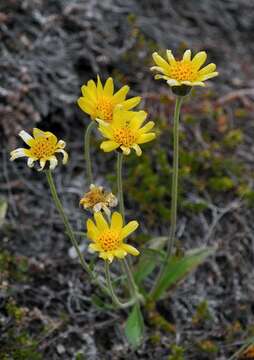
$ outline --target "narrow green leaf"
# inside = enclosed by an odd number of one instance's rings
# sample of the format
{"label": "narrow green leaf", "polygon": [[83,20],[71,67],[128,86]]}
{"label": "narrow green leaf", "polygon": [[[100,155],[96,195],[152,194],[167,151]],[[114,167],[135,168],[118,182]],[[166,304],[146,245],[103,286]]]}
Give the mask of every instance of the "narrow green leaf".
{"label": "narrow green leaf", "polygon": [[143,316],[140,309],[140,304],[136,304],[134,305],[125,325],[125,333],[128,340],[128,341],[133,348],[137,348],[141,343],[143,339],[144,333],[144,323]]}
{"label": "narrow green leaf", "polygon": [[135,269],[135,272],[134,277],[137,284],[140,285],[142,281],[152,273],[157,264],[163,261],[165,254],[162,250],[168,238],[169,237],[163,236],[159,237],[151,238],[147,244],[148,247],[147,247],[142,250],[142,254],[139,259],[139,261]]}
{"label": "narrow green leaf", "polygon": [[142,254],[138,263],[135,269],[134,277],[137,284],[139,285],[145,278],[151,274],[155,267],[158,263],[163,261],[165,257],[165,253],[162,253],[164,252],[153,249],[148,249],[143,249]]}
{"label": "narrow green leaf", "polygon": [[171,288],[199,265],[210,255],[214,253],[215,248],[198,248],[188,252],[184,257],[180,258],[174,258],[169,261],[163,274],[152,295],[153,300],[157,300],[167,291]]}

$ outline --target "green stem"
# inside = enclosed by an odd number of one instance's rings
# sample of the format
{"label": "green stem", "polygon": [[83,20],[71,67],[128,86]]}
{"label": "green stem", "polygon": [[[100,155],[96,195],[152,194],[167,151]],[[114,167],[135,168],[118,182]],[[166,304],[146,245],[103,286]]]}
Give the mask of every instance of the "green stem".
{"label": "green stem", "polygon": [[135,298],[134,298],[129,301],[125,303],[122,303],[118,298],[114,291],[110,276],[109,264],[108,261],[105,261],[105,272],[107,284],[108,287],[111,295],[112,300],[115,306],[121,308],[126,308],[132,306],[135,302],[136,301]]}
{"label": "green stem", "polygon": [[[118,196],[120,212],[123,218],[123,222],[125,223],[125,214],[124,203],[123,194],[122,175],[123,153],[119,152],[118,152],[117,157],[117,184]],[[142,296],[139,292],[134,280],[132,272],[130,268],[126,259],[124,258],[121,263],[123,266],[124,273],[127,275],[128,285],[130,292],[131,295],[135,301],[136,302],[143,301],[143,297]]]}
{"label": "green stem", "polygon": [[131,295],[136,301],[137,302],[142,301],[143,303],[143,297],[139,292],[134,279],[132,272],[126,259],[124,257],[122,261],[122,262],[125,274],[127,275],[127,279]]}
{"label": "green stem", "polygon": [[167,249],[167,261],[171,256],[172,252],[175,242],[176,229],[177,221],[177,211],[178,189],[178,184],[179,162],[179,125],[180,111],[183,99],[183,96],[177,96],[175,106],[173,130],[173,173],[172,177],[171,198],[171,219],[169,238]]}
{"label": "green stem", "polygon": [[80,251],[75,235],[66,215],[60,200],[58,196],[54,181],[53,179],[51,170],[46,170],[45,172],[50,189],[53,200],[58,211],[60,216],[61,216],[63,222],[67,233],[70,239],[72,244],[76,251],[80,261],[82,267],[89,275],[92,281],[98,285],[102,290],[108,294],[109,293],[106,287],[102,284],[99,281],[95,275],[90,268],[89,265],[84,259]]}
{"label": "green stem", "polygon": [[92,184],[93,182],[93,178],[91,161],[90,150],[90,143],[91,133],[96,124],[94,120],[91,120],[85,131],[84,144],[84,155],[86,163],[87,179],[88,177],[89,184]]}
{"label": "green stem", "polygon": [[160,270],[156,279],[154,283],[154,287],[151,291],[151,296],[157,291],[157,287],[164,272],[168,262],[172,254],[172,252],[175,242],[176,231],[177,219],[177,211],[178,189],[178,183],[179,161],[179,122],[181,106],[183,101],[183,96],[176,96],[176,100],[174,113],[173,124],[173,172],[172,176],[171,199],[171,212],[170,225],[170,229],[167,246],[167,254],[165,260],[161,266]]}
{"label": "green stem", "polygon": [[118,152],[117,155],[117,188],[119,204],[120,212],[123,218],[124,220],[125,218],[125,214],[124,203],[123,194],[122,175],[123,154],[123,153]]}

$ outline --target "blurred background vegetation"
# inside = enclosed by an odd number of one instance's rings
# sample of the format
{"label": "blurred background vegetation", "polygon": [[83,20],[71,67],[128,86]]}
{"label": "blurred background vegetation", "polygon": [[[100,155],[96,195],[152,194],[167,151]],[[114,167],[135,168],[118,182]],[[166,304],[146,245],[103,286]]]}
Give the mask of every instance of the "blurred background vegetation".
{"label": "blurred background vegetation", "polygon": [[[151,0],[103,0],[0,0],[0,131],[1,135],[0,212],[0,359],[90,359],[156,359],[160,360],[203,359],[228,359],[254,331],[253,272],[254,250],[254,229],[253,222],[254,190],[253,186],[254,90],[253,43],[254,4],[247,0],[224,1],[216,0],[191,1]],[[162,54],[168,47],[180,56],[187,47],[194,51],[207,50],[209,62],[217,63],[220,76],[209,83],[205,89],[195,89],[185,102],[181,119],[180,190],[178,233],[180,251],[203,245],[217,245],[218,251],[202,267],[155,308],[146,308],[146,322],[149,326],[144,346],[138,352],[132,353],[121,333],[125,315],[111,310],[101,311],[104,303],[70,254],[70,247],[59,218],[52,204],[45,180],[41,174],[27,168],[23,160],[9,163],[9,151],[20,145],[17,135],[20,130],[30,131],[34,126],[54,132],[67,142],[71,160],[66,169],[59,166],[55,172],[57,184],[71,222],[77,231],[85,231],[85,214],[78,206],[80,198],[88,188],[83,157],[83,132],[90,120],[76,105],[81,85],[99,73],[103,80],[112,75],[117,88],[127,83],[131,88],[131,95],[142,95],[143,99],[141,106],[156,123],[157,141],[146,145],[141,159],[133,155],[125,159],[124,172],[124,184],[127,214],[130,219],[135,216],[142,223],[137,237],[133,241],[140,247],[152,236],[160,236],[166,233],[170,216],[170,176],[172,168],[171,124],[174,102],[172,94],[163,82],[154,81],[149,69],[152,63],[151,54],[156,50]],[[92,157],[97,183],[115,189],[115,155],[99,152],[100,136],[94,133]],[[251,358],[251,347],[238,358]],[[86,240],[81,237],[79,241],[86,246]]]}

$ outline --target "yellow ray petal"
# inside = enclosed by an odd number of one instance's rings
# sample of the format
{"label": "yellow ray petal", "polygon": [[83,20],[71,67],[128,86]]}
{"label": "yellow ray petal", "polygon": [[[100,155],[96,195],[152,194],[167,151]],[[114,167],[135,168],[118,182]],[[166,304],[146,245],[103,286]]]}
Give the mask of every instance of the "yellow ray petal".
{"label": "yellow ray petal", "polygon": [[120,235],[121,239],[125,238],[137,229],[139,225],[137,221],[132,221],[130,222],[125,226],[124,227],[121,231]]}
{"label": "yellow ray petal", "polygon": [[141,100],[141,97],[137,96],[138,97],[134,97],[124,101],[123,103],[122,101],[122,107],[124,110],[128,110],[131,109],[139,104]]}
{"label": "yellow ray petal", "polygon": [[218,76],[219,73],[217,72],[214,72],[207,74],[200,77],[197,79],[200,81],[208,80],[208,79]]}
{"label": "yellow ray petal", "polygon": [[134,130],[136,130],[140,128],[143,123],[146,119],[147,115],[147,112],[143,111],[137,111],[131,120],[130,123],[130,128]]}
{"label": "yellow ray petal", "polygon": [[125,257],[127,254],[126,250],[122,249],[124,248],[120,248],[116,250],[114,250],[113,254],[114,252],[114,256],[116,256],[116,257],[121,259]]}
{"label": "yellow ray petal", "polygon": [[152,71],[157,71],[163,73],[164,73],[164,72],[163,68],[156,66],[154,66],[149,69]]}
{"label": "yellow ray petal", "polygon": [[114,86],[113,79],[110,77],[109,77],[106,82],[104,88],[104,95],[109,96],[107,97],[112,97],[113,95],[114,90]]}
{"label": "yellow ray petal", "polygon": [[123,219],[121,214],[117,212],[115,212],[112,214],[111,225],[111,229],[113,229],[117,231],[120,231],[122,229],[123,223]]}
{"label": "yellow ray petal", "polygon": [[113,135],[112,128],[108,126],[106,126],[100,125],[98,129],[102,134],[102,135],[106,137],[106,138],[113,139]]}
{"label": "yellow ray petal", "polygon": [[165,79],[167,80],[167,84],[170,86],[179,86],[182,84],[180,82],[174,79]]}
{"label": "yellow ray petal", "polygon": [[189,49],[185,51],[183,56],[183,60],[186,61],[190,61],[191,59],[191,49],[190,51]]}
{"label": "yellow ray petal", "polygon": [[169,76],[157,74],[153,77],[157,80],[162,79],[166,80],[170,80]]}
{"label": "yellow ray petal", "polygon": [[93,214],[95,215],[94,216],[96,223],[98,229],[103,231],[104,230],[110,229],[109,228],[108,224],[107,222],[103,216],[101,212],[97,212]]}
{"label": "yellow ray petal", "polygon": [[153,121],[149,121],[148,123],[143,126],[143,127],[139,129],[138,133],[141,134],[143,134],[149,131],[154,127],[155,123]]}
{"label": "yellow ray petal", "polygon": [[170,71],[170,66],[160,55],[159,56],[157,52],[154,52],[152,55],[154,61],[157,65],[163,69],[166,75],[169,75]]}
{"label": "yellow ray petal", "polygon": [[209,64],[200,70],[198,72],[198,77],[203,76],[201,75],[206,75],[206,74],[214,72],[216,69],[216,65],[213,63],[211,63]]}
{"label": "yellow ray petal", "polygon": [[83,111],[92,116],[95,116],[96,112],[96,108],[95,104],[94,104],[87,99],[83,97],[80,97],[77,102],[79,106]]}
{"label": "yellow ray petal", "polygon": [[18,158],[23,157],[30,156],[29,150],[24,148],[18,148],[10,152],[11,157],[10,160],[13,161]]}
{"label": "yellow ray petal", "polygon": [[37,128],[34,128],[33,130],[33,134],[34,138],[36,138],[40,136],[45,136],[45,132]]}
{"label": "yellow ray petal", "polygon": [[125,126],[128,121],[129,123],[134,116],[135,116],[136,112],[134,111],[128,111],[123,109],[122,106],[119,105],[115,107],[113,114],[113,119],[111,125],[113,127],[120,128],[118,127]]}
{"label": "yellow ray petal", "polygon": [[173,54],[171,50],[167,50],[166,52],[168,60],[171,66],[172,65],[176,62],[176,61]]}
{"label": "yellow ray petal", "polygon": [[99,251],[101,250],[99,246],[97,244],[93,243],[88,245],[90,246],[88,247],[90,251],[94,252]]}
{"label": "yellow ray petal", "polygon": [[135,151],[137,155],[137,156],[141,156],[142,155],[142,151],[139,145],[137,144],[135,144],[132,146]]}
{"label": "yellow ray petal", "polygon": [[131,149],[127,147],[122,145],[121,147],[120,145],[121,150],[122,150],[124,155],[129,155],[131,151]]}
{"label": "yellow ray petal", "polygon": [[87,234],[88,238],[89,238],[94,241],[95,241],[99,234],[99,231],[92,220],[90,219],[88,219],[86,224],[87,228]]}
{"label": "yellow ray petal", "polygon": [[97,75],[97,95],[98,97],[102,97],[103,95],[103,87],[101,82],[100,77],[101,76]]}
{"label": "yellow ray petal", "polygon": [[142,134],[138,139],[138,144],[146,143],[153,140],[156,136],[156,134],[154,133],[145,133],[147,134]]}
{"label": "yellow ray petal", "polygon": [[59,153],[60,153],[64,156],[63,157],[62,163],[65,165],[68,161],[68,154],[65,150],[61,149],[58,149],[54,152]]}
{"label": "yellow ray petal", "polygon": [[121,248],[125,250],[128,253],[135,256],[138,256],[140,253],[136,248],[130,245],[126,244],[123,243],[121,246]]}
{"label": "yellow ray petal", "polygon": [[118,91],[114,94],[113,99],[113,100],[115,104],[120,103],[122,103],[124,101],[129,90],[129,87],[126,85],[124,86]]}
{"label": "yellow ray petal", "polygon": [[58,161],[55,155],[53,155],[48,159],[50,162],[50,170],[54,170],[57,165]]}
{"label": "yellow ray petal", "polygon": [[106,141],[103,141],[100,146],[100,147],[103,151],[108,152],[112,151],[119,147],[119,144],[114,141],[110,140]]}
{"label": "yellow ray petal", "polygon": [[196,54],[192,60],[192,64],[197,68],[195,69],[199,69],[205,62],[207,58],[207,55],[205,51],[201,51]]}

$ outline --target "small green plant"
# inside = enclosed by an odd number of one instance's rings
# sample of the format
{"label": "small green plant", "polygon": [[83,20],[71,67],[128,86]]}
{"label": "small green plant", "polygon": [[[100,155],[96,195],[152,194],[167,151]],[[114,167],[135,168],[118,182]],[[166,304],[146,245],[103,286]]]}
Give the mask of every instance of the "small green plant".
{"label": "small green plant", "polygon": [[171,348],[171,350],[172,354],[169,356],[168,360],[185,360],[185,359],[184,355],[185,351],[183,347],[177,345],[173,345]]}
{"label": "small green plant", "polygon": [[197,324],[201,323],[207,320],[210,320],[212,317],[209,310],[208,304],[206,300],[205,300],[201,302],[200,302],[197,307],[196,312],[192,318],[192,323],[196,325]]}

